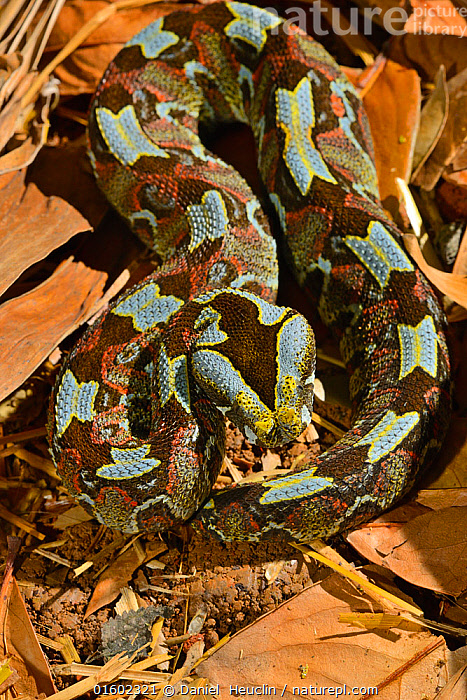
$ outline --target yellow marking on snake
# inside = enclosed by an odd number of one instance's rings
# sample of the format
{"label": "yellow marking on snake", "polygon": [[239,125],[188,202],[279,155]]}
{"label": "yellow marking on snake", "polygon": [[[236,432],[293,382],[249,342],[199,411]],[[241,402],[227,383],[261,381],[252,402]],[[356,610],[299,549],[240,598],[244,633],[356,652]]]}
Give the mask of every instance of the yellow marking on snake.
{"label": "yellow marking on snake", "polygon": [[97,108],[95,113],[100,132],[110,151],[120,163],[126,166],[135,164],[138,159],[143,156],[169,158],[169,154],[152,142],[142,129],[133,105],[127,105],[116,114],[106,107]]}
{"label": "yellow marking on snake", "polygon": [[135,329],[144,332],[158,324],[167,322],[172,315],[183,305],[183,301],[172,295],[160,295],[160,286],[155,283],[149,283],[141,287],[118,303],[112,311],[114,315],[131,317]]}
{"label": "yellow marking on snake", "polygon": [[266,30],[272,29],[282,23],[281,19],[270,12],[261,9],[257,7],[235,2],[230,2],[226,4],[235,19],[226,25],[225,30],[226,35],[234,39],[240,39],[248,43],[252,46],[259,52],[263,47],[267,39],[267,35]]}
{"label": "yellow marking on snake", "polygon": [[190,395],[188,377],[187,359],[185,355],[181,355],[174,358],[168,358],[164,345],[161,345],[158,367],[159,381],[160,401],[162,408],[168,401],[172,395],[176,399],[188,414],[190,413]]}
{"label": "yellow marking on snake", "polygon": [[405,253],[385,228],[381,222],[373,221],[368,225],[366,237],[346,236],[344,240],[346,244],[375,278],[383,290],[393,270],[404,271],[413,271],[414,267]]}
{"label": "yellow marking on snake", "polygon": [[333,479],[329,477],[315,476],[316,467],[299,473],[269,481],[264,484],[266,490],[260,498],[260,504],[271,504],[299,498],[304,498],[322,491],[333,485]]}
{"label": "yellow marking on snake", "polygon": [[151,471],[162,463],[158,458],[146,458],[150,450],[150,445],[144,445],[137,448],[129,448],[125,449],[111,448],[111,455],[115,463],[104,465],[96,470],[96,475],[102,478],[113,480],[118,480],[138,478]]}
{"label": "yellow marking on snake", "polygon": [[60,437],[66,431],[74,417],[83,422],[93,420],[96,414],[94,407],[94,403],[99,387],[99,383],[95,381],[85,382],[78,382],[71,370],[66,370],[63,376],[57,395],[55,407],[55,416],[57,431],[57,436]]}
{"label": "yellow marking on snake", "polygon": [[401,324],[398,327],[399,340],[401,356],[401,360],[399,381],[412,372],[416,367],[420,367],[433,377],[436,377],[438,354],[438,339],[432,317],[427,316],[416,326],[412,326]]}
{"label": "yellow marking on snake", "polygon": [[372,463],[376,462],[384,456],[396,448],[407,436],[419,421],[420,417],[417,411],[408,412],[398,417],[393,411],[388,411],[375,427],[368,432],[367,435],[354,444],[356,448],[359,445],[372,445],[368,451],[368,460]]}
{"label": "yellow marking on snake", "polygon": [[285,133],[285,139],[284,160],[291,175],[302,195],[306,195],[310,188],[314,176],[333,184],[337,184],[337,182],[327,167],[323,158],[316,148],[311,136],[311,132],[315,125],[315,114],[311,83],[309,78],[305,76],[292,91],[282,88],[278,88],[276,94],[276,107],[277,111],[276,120],[277,126],[282,128]]}

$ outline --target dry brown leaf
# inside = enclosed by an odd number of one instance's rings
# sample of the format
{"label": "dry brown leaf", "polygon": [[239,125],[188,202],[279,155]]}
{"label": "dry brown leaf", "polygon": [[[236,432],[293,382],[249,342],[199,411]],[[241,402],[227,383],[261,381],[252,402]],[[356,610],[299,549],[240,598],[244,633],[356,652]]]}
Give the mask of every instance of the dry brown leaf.
{"label": "dry brown leaf", "polygon": [[380,519],[349,534],[347,539],[357,551],[371,561],[387,568],[397,575],[417,586],[443,593],[458,596],[467,588],[467,560],[465,556],[467,541],[467,507],[454,507],[433,511],[424,512],[414,517],[408,517],[407,522],[394,525],[380,526],[381,522],[386,522],[400,509],[385,514],[384,519]]}
{"label": "dry brown leaf", "polygon": [[[49,126],[48,118],[52,105],[58,101],[58,83],[53,77],[36,85],[37,67],[53,25],[65,0],[52,0],[48,3],[37,2],[29,3],[25,0],[13,0],[4,7],[0,22],[0,64],[3,70],[0,91],[0,151],[9,143],[9,152],[0,157],[0,173],[4,174],[27,166],[35,157],[46,140]],[[16,140],[11,140],[14,135],[20,135]],[[42,4],[45,8],[40,12]]]}
{"label": "dry brown leaf", "polygon": [[423,107],[420,117],[420,124],[414,151],[413,164],[414,170],[412,176],[413,180],[417,177],[418,173],[434,149],[441,135],[447,120],[449,104],[449,97],[446,80],[446,75],[444,66],[440,66],[435,81],[435,86],[427,101]]}
{"label": "dry brown leaf", "polygon": [[467,489],[467,418],[462,416],[455,415],[451,420],[447,435],[443,445],[443,449],[437,459],[436,477],[430,474],[424,480],[422,485],[426,488],[425,482],[429,480],[429,487],[435,489],[456,489],[463,488]]}
{"label": "dry brown leaf", "polygon": [[62,263],[50,278],[31,291],[0,306],[0,325],[2,332],[0,339],[0,399],[6,397],[26,379],[62,340],[88,318],[101,296],[107,275],[102,272],[92,270],[81,263],[74,263],[71,258]]}
{"label": "dry brown leaf", "polygon": [[132,546],[121,554],[102,574],[93,593],[85,614],[84,620],[105,605],[109,604],[119,596],[122,588],[126,586],[131,578],[135,570],[141,565],[144,560],[145,556],[137,547]]}
{"label": "dry brown leaf", "polygon": [[80,506],[72,506],[63,513],[60,513],[55,520],[53,526],[55,530],[62,530],[93,519],[93,516],[86,511]]}
{"label": "dry brown leaf", "polygon": [[453,268],[453,273],[459,275],[467,275],[467,237],[466,233],[467,229],[465,229],[463,235],[456,258]]}
{"label": "dry brown leaf", "polygon": [[[412,157],[418,126],[420,111],[420,80],[416,71],[405,68],[391,61],[386,61],[383,69],[364,95],[363,102],[369,118],[375,149],[375,159],[381,198],[384,206],[394,216],[398,214],[398,207],[399,196],[395,181],[396,176],[406,180],[410,177]],[[399,99],[402,94],[404,99]]]}
{"label": "dry brown leaf", "polygon": [[357,88],[360,77],[364,71],[360,68],[349,67],[341,65],[340,68],[349,81]]}
{"label": "dry brown leaf", "polygon": [[15,684],[15,692],[19,695],[28,694],[32,697],[37,697],[41,692],[47,696],[52,695],[56,690],[52,679],[47,661],[39,644],[16,580],[12,579],[10,586],[9,604],[4,627],[4,637],[5,651],[10,657],[9,662],[11,667],[17,671],[20,677]]}
{"label": "dry brown leaf", "polygon": [[97,186],[87,154],[85,139],[84,137],[75,141],[66,143],[57,147],[44,147],[28,171],[28,181],[34,183],[46,195],[52,194],[63,199],[82,214],[95,230],[109,209],[108,202]]}
{"label": "dry brown leaf", "polygon": [[467,42],[460,41],[458,37],[452,36],[441,36],[415,35],[406,33],[402,35],[391,37],[388,47],[388,57],[394,61],[411,68],[415,68],[421,77],[423,81],[433,83],[439,66],[444,64],[448,79],[459,73],[467,67]]}
{"label": "dry brown leaf", "polygon": [[42,124],[39,133],[39,138],[28,137],[20,146],[0,157],[0,174],[3,174],[23,169],[33,162],[45,142],[47,137],[48,125]]}
{"label": "dry brown leaf", "polygon": [[438,510],[453,507],[467,506],[467,488],[438,488],[422,489],[417,492],[416,498],[416,502],[433,510]]}
{"label": "dry brown leaf", "polygon": [[449,0],[409,0],[414,10],[404,27],[405,31],[409,33],[433,35],[441,34],[463,37],[467,34],[467,22],[464,14],[460,14],[458,8]]}
{"label": "dry brown leaf", "polygon": [[25,170],[0,176],[0,219],[2,223],[0,234],[0,295],[4,292],[28,267],[47,256],[50,252],[69,240],[75,234],[90,228],[88,221],[70,205],[59,197],[45,197],[33,183],[25,184]]}
{"label": "dry brown leaf", "polygon": [[351,78],[349,78],[358,89],[360,97],[363,99],[364,95],[370,90],[383,71],[387,63],[387,59],[383,54],[379,54],[376,58],[372,65],[359,72],[358,75],[354,73],[355,69],[347,69],[343,71]]}
{"label": "dry brown leaf", "polygon": [[[467,595],[463,594],[454,601],[443,600],[442,610],[444,619],[447,624],[453,623],[457,627],[467,629]],[[463,652],[463,656],[459,659],[460,663],[451,663],[450,666],[451,676],[467,663],[467,647],[465,646],[457,651],[459,652]]]}
{"label": "dry brown leaf", "polygon": [[[98,46],[117,43],[122,44],[151,22],[160,17],[180,8],[177,2],[167,3],[154,0],[153,5],[146,5],[123,10],[114,14],[103,24],[96,28],[93,32],[84,42],[82,46]],[[109,2],[105,0],[72,0],[66,3],[50,35],[45,56],[48,52],[55,53],[62,49],[83,25],[90,20],[101,10],[108,6]]]}
{"label": "dry brown leaf", "polygon": [[[371,0],[371,3],[366,0],[355,0],[355,4],[368,13],[368,9],[378,8],[380,12],[371,16],[371,21],[377,25],[384,27],[387,30],[392,28],[398,31],[402,31],[408,14],[400,9],[406,6],[404,0]],[[389,15],[387,16],[388,11]]]}
{"label": "dry brown leaf", "polygon": [[449,113],[442,133],[435,147],[419,172],[413,179],[414,184],[418,185],[429,191],[433,189],[441,176],[450,181],[467,186],[467,122],[467,68],[447,82],[447,86],[449,105]]}
{"label": "dry brown leaf", "polygon": [[93,46],[87,46],[81,47],[75,51],[56,68],[54,73],[60,80],[60,85],[62,97],[94,92],[106,68],[123,46],[123,43],[102,44],[97,47]]}
{"label": "dry brown leaf", "polygon": [[439,208],[440,213],[446,221],[451,222],[457,220],[467,220],[467,199],[464,187],[441,180],[438,184],[434,191],[436,196],[436,202]]}
{"label": "dry brown leaf", "polygon": [[416,236],[412,234],[403,234],[403,240],[407,250],[418,266],[433,285],[440,291],[458,304],[463,307],[467,307],[467,277],[441,271],[428,264],[423,256]]}
{"label": "dry brown leaf", "polygon": [[467,665],[461,669],[452,677],[444,688],[436,696],[435,700],[464,700],[467,696]]}
{"label": "dry brown leaf", "polygon": [[264,471],[273,470],[277,467],[281,468],[282,464],[281,459],[279,455],[273,453],[268,449],[261,457],[262,466]]}
{"label": "dry brown leaf", "polygon": [[[245,688],[259,687],[276,688],[276,694],[287,700],[291,700],[300,694],[317,695],[316,686],[332,688],[347,685],[347,695],[354,686],[379,686],[378,698],[385,699],[418,700],[425,695],[432,698],[439,682],[442,686],[446,681],[444,642],[425,631],[412,632],[385,630],[366,632],[339,623],[338,616],[352,612],[374,612],[374,605],[348,583],[336,575],[331,575],[323,583],[307,589],[237,634],[197,668],[197,672],[214,684],[219,684],[219,697],[223,700],[231,697],[232,687]],[[393,675],[393,681],[385,687],[385,682]]]}
{"label": "dry brown leaf", "polygon": [[34,78],[34,74],[28,74],[21,77],[21,81],[16,90],[14,97],[2,109],[0,113],[0,150],[4,150],[3,149],[15,132],[17,126],[22,124],[25,118],[24,111],[21,107],[21,99],[33,82]]}
{"label": "dry brown leaf", "polygon": [[[54,75],[61,81],[60,90],[63,95],[73,95],[85,92],[93,92],[107,66],[126,41],[151,22],[179,8],[177,3],[155,3],[149,6],[137,7],[116,13],[92,33],[78,49],[54,70]],[[82,26],[101,10],[110,4],[101,0],[75,0],[65,4],[51,35],[47,51],[53,53],[63,48]]]}

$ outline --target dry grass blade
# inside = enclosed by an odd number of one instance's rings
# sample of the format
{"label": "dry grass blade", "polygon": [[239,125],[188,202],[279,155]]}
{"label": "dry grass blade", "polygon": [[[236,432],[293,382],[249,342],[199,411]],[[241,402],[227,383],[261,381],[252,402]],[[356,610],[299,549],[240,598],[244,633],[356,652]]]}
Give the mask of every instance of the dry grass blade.
{"label": "dry grass blade", "polygon": [[[97,685],[107,683],[117,678],[124,677],[122,674],[130,667],[132,660],[128,657],[120,654],[110,660],[102,667],[90,667],[80,664],[84,669],[80,671],[80,675],[86,675],[86,670],[92,668],[92,675],[79,681],[73,685],[53,695],[56,700],[70,700],[81,696],[90,691]],[[76,666],[76,664],[72,664],[69,666]]]}
{"label": "dry grass blade", "polygon": [[32,100],[34,95],[38,94],[42,87],[47,81],[53,70],[83,42],[88,36],[111,16],[120,10],[151,4],[155,0],[115,0],[117,1],[105,7],[94,15],[75,35],[68,43],[42,71],[36,78],[23,98],[22,103],[23,105]]}
{"label": "dry grass blade", "polygon": [[375,593],[379,596],[389,601],[393,604],[407,611],[416,616],[421,615],[421,610],[370,582],[355,572],[346,568],[340,564],[337,564],[326,556],[312,550],[309,546],[292,543],[291,545],[302,552],[305,556],[309,556],[333,569],[340,574],[349,579],[366,590]]}
{"label": "dry grass blade", "polygon": [[[21,11],[24,5],[24,0],[11,0],[4,8],[1,15],[0,20],[0,36],[3,36]],[[3,41],[0,45],[1,52],[4,52]]]}
{"label": "dry grass blade", "polygon": [[323,418],[316,413],[312,411],[312,420],[315,424],[320,426],[326,429],[333,434],[339,439],[345,435],[346,431],[333,424],[333,423],[324,418]]}
{"label": "dry grass blade", "polygon": [[29,522],[20,517],[15,514],[10,512],[7,508],[0,504],[0,518],[8,522],[22,530],[32,535],[38,539],[41,540],[45,539],[45,535],[36,530]]}
{"label": "dry grass blade", "polygon": [[[102,683],[111,681],[116,678],[144,683],[159,684],[165,684],[171,677],[171,673],[136,670],[133,670],[131,661],[128,657],[124,657],[120,661],[121,666],[114,671],[114,667],[118,657],[114,657],[104,666],[100,666],[88,664],[74,663],[54,666],[54,670],[57,674],[67,676],[71,675],[86,676],[92,683],[91,688],[98,682]],[[70,688],[76,688],[76,684]]]}
{"label": "dry grass blade", "polygon": [[[40,0],[11,0],[6,7],[0,22],[0,59],[4,75],[0,85],[0,151],[8,146],[7,152],[0,158],[0,174],[19,169],[31,163],[46,140],[48,131],[48,115],[58,98],[57,82],[52,80],[45,84],[41,84],[40,90],[31,92],[38,64],[51,31],[66,0],[54,0],[47,4]],[[42,104],[36,108],[35,103],[41,94],[43,99]],[[39,11],[43,12],[37,21]]]}

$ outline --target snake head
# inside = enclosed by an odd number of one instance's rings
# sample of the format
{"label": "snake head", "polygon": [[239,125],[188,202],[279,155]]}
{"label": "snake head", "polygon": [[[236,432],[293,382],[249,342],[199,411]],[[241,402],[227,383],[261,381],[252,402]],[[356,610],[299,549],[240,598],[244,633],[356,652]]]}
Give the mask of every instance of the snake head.
{"label": "snake head", "polygon": [[[256,421],[254,425],[254,434],[257,438],[256,442],[266,446],[273,446],[294,440],[300,435],[311,420],[311,415],[306,405],[304,403],[301,411],[294,406],[281,406],[274,412],[270,411],[262,418]],[[307,409],[303,417],[303,409]]]}
{"label": "snake head", "polygon": [[199,334],[191,355],[191,368],[194,379],[220,411],[236,424],[250,441],[268,447],[284,444],[297,438],[311,421],[315,358],[314,336],[310,326],[302,315],[289,308],[275,306],[244,290],[229,289],[213,291],[191,302],[199,307],[199,313],[194,325]]}

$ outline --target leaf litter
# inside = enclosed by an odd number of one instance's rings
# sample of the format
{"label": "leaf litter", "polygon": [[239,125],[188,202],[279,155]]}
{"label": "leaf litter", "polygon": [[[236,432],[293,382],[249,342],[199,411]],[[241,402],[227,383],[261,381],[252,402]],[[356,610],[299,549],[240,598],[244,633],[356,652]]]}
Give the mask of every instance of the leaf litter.
{"label": "leaf litter", "polygon": [[[0,688],[32,697],[59,691],[55,698],[74,698],[113,680],[153,683],[158,697],[166,683],[195,692],[209,687],[230,698],[230,686],[279,688],[285,697],[311,693],[310,687],[342,685],[379,688],[379,698],[404,698],[465,697],[467,691],[465,538],[467,439],[465,426],[467,337],[462,312],[467,307],[464,207],[466,180],[464,87],[467,76],[467,48],[459,38],[459,8],[444,0],[412,4],[413,13],[402,36],[382,36],[383,16],[376,17],[372,37],[348,34],[336,49],[355,61],[344,68],[364,99],[374,138],[383,203],[406,233],[409,252],[443,294],[450,319],[455,376],[455,413],[446,445],[433,469],[406,503],[333,542],[335,549],[314,542],[317,551],[273,545],[219,544],[204,541],[185,530],[160,537],[150,533],[133,541],[99,526],[72,503],[51,466],[44,437],[45,405],[61,355],[71,348],[69,337],[130,279],[131,283],[151,270],[152,262],[128,236],[95,189],[84,155],[83,132],[88,97],[113,54],[139,29],[177,5],[123,0],[110,4],[83,0],[49,3],[36,18],[28,4],[11,0],[0,18],[0,209],[5,224],[0,239],[2,280],[0,356],[3,402],[0,406],[0,515],[5,525],[1,540],[6,562],[1,604],[23,625],[19,641],[11,642],[12,623],[4,617]],[[326,335],[321,334],[318,370],[324,386],[317,404],[316,422],[295,445],[269,452],[250,445],[237,430],[229,425],[226,466],[217,487],[286,472],[330,446],[349,425],[342,368]],[[93,662],[105,623],[115,630],[129,612],[145,617],[158,604],[171,609],[171,618],[157,617],[145,632],[150,656],[136,663],[131,646],[99,666]],[[442,257],[434,264],[427,242],[449,224],[455,234],[449,259]],[[240,131],[227,139],[231,161],[252,147]],[[288,282],[280,302],[307,307]],[[21,558],[7,545],[6,532],[20,536]],[[56,77],[61,79],[61,98],[50,128],[50,116],[58,95]],[[254,166],[238,164],[248,179],[255,180]],[[386,13],[399,6],[387,0],[380,5]],[[416,15],[427,33],[417,32]],[[336,394],[344,406],[329,401]]]}

